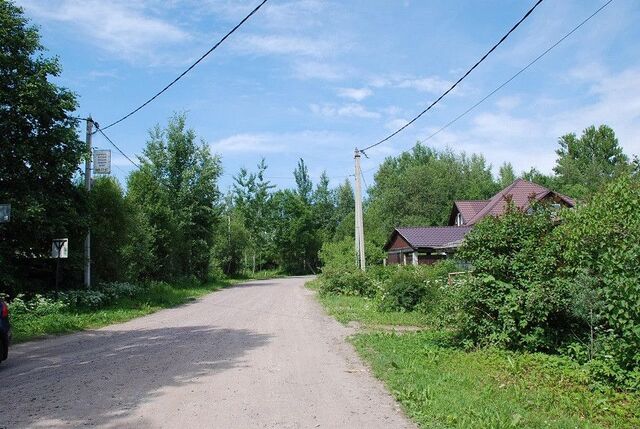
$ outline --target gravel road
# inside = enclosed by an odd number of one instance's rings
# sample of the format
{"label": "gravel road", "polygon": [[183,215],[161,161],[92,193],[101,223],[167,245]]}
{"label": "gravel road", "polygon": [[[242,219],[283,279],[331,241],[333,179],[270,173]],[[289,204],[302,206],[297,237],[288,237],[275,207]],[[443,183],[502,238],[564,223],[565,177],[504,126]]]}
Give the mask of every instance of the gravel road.
{"label": "gravel road", "polygon": [[304,284],[307,277],[250,282],[211,294],[190,304],[101,329],[16,345],[10,351],[10,359],[0,364],[0,428],[95,426],[109,428],[135,427],[198,428],[396,428],[413,427],[380,383],[372,376],[345,339],[352,331],[326,315]]}

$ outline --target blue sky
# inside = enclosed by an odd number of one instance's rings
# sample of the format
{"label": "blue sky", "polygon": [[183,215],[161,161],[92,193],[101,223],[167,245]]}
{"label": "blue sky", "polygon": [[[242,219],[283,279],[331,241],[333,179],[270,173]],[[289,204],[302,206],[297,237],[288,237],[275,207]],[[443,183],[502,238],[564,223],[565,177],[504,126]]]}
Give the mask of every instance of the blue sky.
{"label": "blue sky", "polygon": [[[280,187],[292,186],[296,159],[304,158],[314,179],[325,169],[335,185],[353,172],[353,149],[374,143],[422,110],[511,27],[532,4],[534,0],[432,1],[370,0],[334,1],[305,0],[270,0],[251,20],[185,78],[142,111],[107,132],[131,156],[141,153],[149,129],[157,123],[164,124],[173,112],[187,112],[190,126],[222,157],[225,172],[220,187],[226,191],[239,167],[253,168],[263,155],[269,164],[268,176]],[[518,172],[533,166],[548,173],[554,165],[557,138],[568,132],[579,132],[590,124],[611,124],[627,154],[640,154],[640,42],[640,4],[635,0],[616,0],[591,21],[526,72],[463,119],[427,142],[430,146],[483,154],[496,170],[503,161],[510,161]],[[64,71],[58,82],[78,93],[81,115],[91,115],[104,126],[128,112],[173,79],[258,4],[258,0],[111,0],[18,0],[33,23],[39,26],[45,47],[60,59]],[[516,72],[603,4],[604,0],[546,0],[522,26],[452,94],[405,132],[371,151],[363,163],[367,182],[372,184],[375,167],[387,156],[405,151],[459,114]],[[113,173],[122,180],[133,167],[115,151]],[[108,143],[97,134],[93,145],[109,149]]]}

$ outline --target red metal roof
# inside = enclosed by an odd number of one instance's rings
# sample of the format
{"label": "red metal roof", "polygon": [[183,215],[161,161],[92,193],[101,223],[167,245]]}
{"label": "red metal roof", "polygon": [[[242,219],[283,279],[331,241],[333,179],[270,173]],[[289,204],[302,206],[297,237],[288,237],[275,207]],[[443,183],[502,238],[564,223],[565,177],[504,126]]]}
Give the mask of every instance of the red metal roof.
{"label": "red metal roof", "polygon": [[461,226],[445,226],[441,227],[404,227],[394,229],[414,248],[445,248],[451,245],[457,246],[464,237],[467,232],[471,230],[471,227]]}
{"label": "red metal roof", "polygon": [[466,221],[465,225],[473,225],[486,216],[490,215],[499,216],[505,212],[507,205],[507,198],[510,197],[516,207],[523,210],[529,207],[532,197],[535,201],[539,201],[550,194],[556,195],[572,207],[576,204],[573,200],[565,196],[554,192],[538,184],[519,178],[510,185],[492,197],[485,206],[470,219]]}

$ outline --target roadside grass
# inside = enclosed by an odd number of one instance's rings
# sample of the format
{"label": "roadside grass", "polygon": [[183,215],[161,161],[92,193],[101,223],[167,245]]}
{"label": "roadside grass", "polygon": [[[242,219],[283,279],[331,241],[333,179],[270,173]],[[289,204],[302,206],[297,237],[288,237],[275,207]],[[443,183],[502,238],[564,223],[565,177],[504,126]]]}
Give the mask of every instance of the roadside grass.
{"label": "roadside grass", "polygon": [[415,312],[384,312],[378,310],[378,303],[370,299],[356,296],[347,296],[327,294],[318,298],[329,314],[342,323],[357,322],[367,328],[374,328],[377,326],[405,326],[426,327],[429,321],[429,316]]}
{"label": "roadside grass", "polygon": [[254,273],[248,270],[232,276],[231,278],[235,280],[263,280],[277,278],[282,278],[288,275],[282,271],[278,269],[271,269],[269,270],[264,270],[258,271]]}
{"label": "roadside grass", "polygon": [[382,380],[411,417],[422,427],[443,428],[640,428],[640,395],[598,390],[589,385],[586,370],[566,358],[541,354],[516,353],[490,349],[465,351],[452,346],[445,333],[427,331],[400,335],[391,333],[356,334],[351,340],[360,354],[371,366],[375,375]]}
{"label": "roadside grass", "polygon": [[[358,296],[351,296],[331,294],[322,294],[318,293],[317,298],[321,303],[329,314],[343,324],[347,324],[350,322],[356,322],[365,328],[375,329],[376,327],[401,326],[413,326],[422,328],[428,326],[429,318],[427,315],[415,312],[383,312],[378,309],[378,303],[374,300]],[[321,280],[316,279],[306,283],[306,287],[317,292],[319,291]]]}
{"label": "roadside grass", "polygon": [[67,309],[54,313],[41,315],[23,314],[12,315],[13,343],[23,342],[47,335],[61,334],[102,327],[110,324],[122,322],[152,313],[165,308],[174,307],[238,282],[234,280],[229,281],[225,280],[197,285],[190,284],[186,285],[176,284],[156,283],[137,296],[122,298],[105,307],[98,309]]}
{"label": "roadside grass", "polygon": [[[375,375],[382,380],[410,417],[422,427],[431,428],[640,428],[640,395],[599,389],[590,385],[586,370],[571,360],[559,356],[501,351],[496,349],[464,350],[452,342],[452,333],[430,327],[429,316],[415,312],[380,312],[375,301],[357,296],[325,295],[318,294],[317,298],[329,314],[342,323],[358,322],[368,331],[357,334],[350,339],[359,353],[371,366]],[[395,333],[383,332],[388,325],[424,327],[423,331],[412,333]],[[306,284],[311,290],[319,290],[318,280]]]}

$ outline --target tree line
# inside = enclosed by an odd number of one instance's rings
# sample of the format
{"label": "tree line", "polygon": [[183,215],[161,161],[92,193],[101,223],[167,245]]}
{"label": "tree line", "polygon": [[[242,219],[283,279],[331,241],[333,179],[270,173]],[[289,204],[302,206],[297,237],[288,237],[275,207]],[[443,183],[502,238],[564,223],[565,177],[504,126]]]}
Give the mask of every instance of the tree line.
{"label": "tree line", "polygon": [[[151,130],[137,169],[122,184],[112,177],[97,177],[90,193],[85,192],[79,167],[90,154],[78,135],[80,122],[73,113],[79,107],[74,93],[51,82],[62,73],[58,59],[46,56],[36,28],[30,25],[20,9],[6,1],[0,1],[1,38],[0,66],[0,203],[12,204],[11,222],[0,224],[0,283],[4,292],[52,289],[55,263],[50,257],[51,239],[68,237],[71,251],[63,271],[63,288],[82,284],[82,246],[87,228],[92,228],[93,282],[122,280],[137,281],[192,277],[203,280],[210,276],[233,275],[273,268],[292,274],[318,272],[324,258],[340,257],[345,265],[354,263],[354,194],[349,179],[333,187],[325,173],[313,184],[305,161],[301,159],[293,172],[296,187],[278,190],[267,178],[268,163],[263,159],[252,169],[243,168],[235,174],[232,189],[222,194],[218,185],[223,170],[221,158],[187,126],[187,117],[179,113]],[[438,150],[417,143],[412,150],[385,159],[376,173],[374,183],[366,192],[364,215],[368,257],[373,264],[382,261],[381,248],[395,226],[445,225],[454,199],[487,199],[517,178],[511,163],[502,164],[496,178],[483,155],[458,153],[450,149]],[[589,127],[579,136],[570,133],[560,138],[554,174],[546,175],[533,168],[520,176],[585,201],[598,189],[616,177],[638,169],[637,157],[632,161],[623,152],[611,127]]]}

